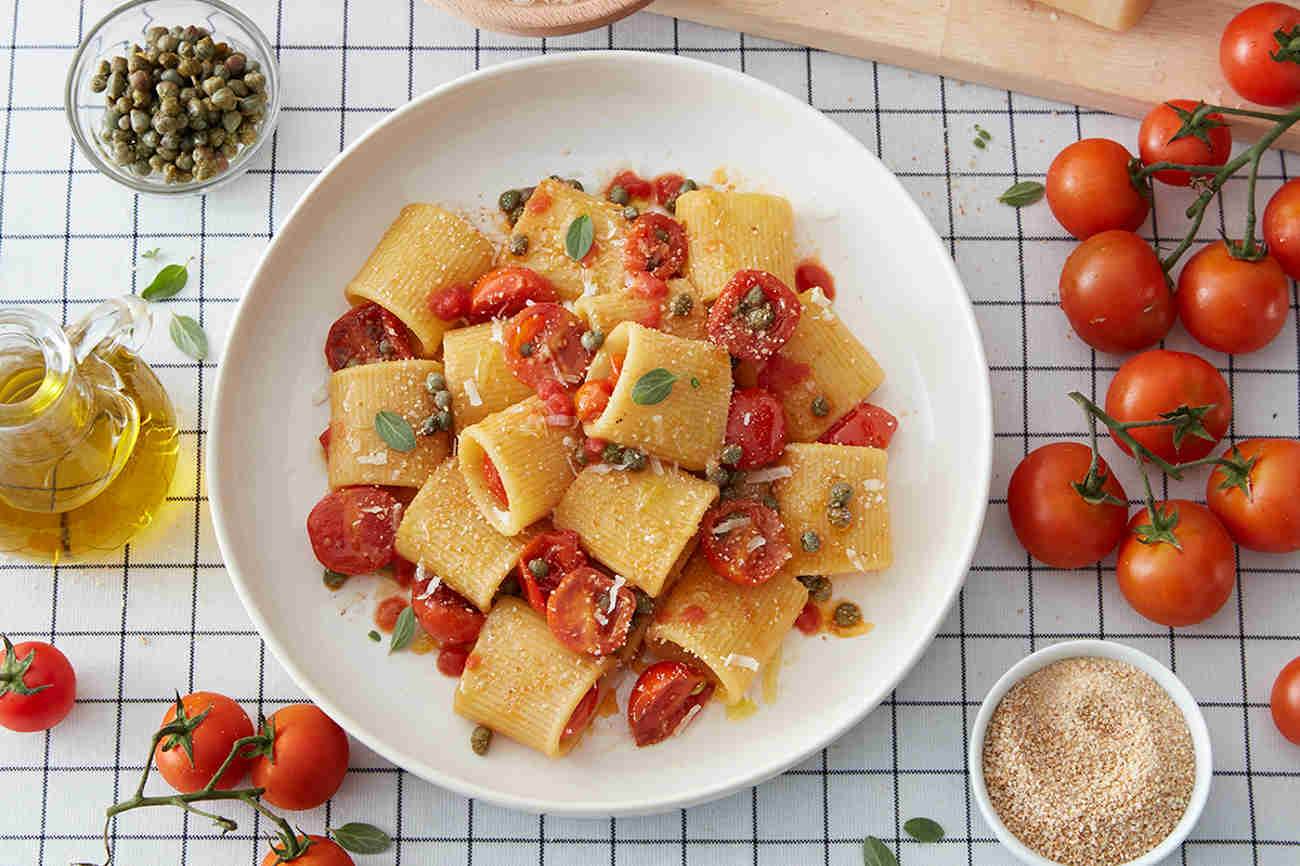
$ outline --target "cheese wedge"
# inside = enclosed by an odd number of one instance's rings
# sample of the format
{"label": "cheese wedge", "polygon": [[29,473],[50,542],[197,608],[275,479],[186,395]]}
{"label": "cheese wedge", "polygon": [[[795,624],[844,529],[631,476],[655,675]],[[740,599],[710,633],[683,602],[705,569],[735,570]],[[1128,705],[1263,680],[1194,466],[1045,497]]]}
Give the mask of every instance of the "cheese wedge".
{"label": "cheese wedge", "polygon": [[1150,7],[1152,0],[1043,0],[1043,4],[1078,16],[1111,30],[1122,31],[1130,29],[1139,21]]}

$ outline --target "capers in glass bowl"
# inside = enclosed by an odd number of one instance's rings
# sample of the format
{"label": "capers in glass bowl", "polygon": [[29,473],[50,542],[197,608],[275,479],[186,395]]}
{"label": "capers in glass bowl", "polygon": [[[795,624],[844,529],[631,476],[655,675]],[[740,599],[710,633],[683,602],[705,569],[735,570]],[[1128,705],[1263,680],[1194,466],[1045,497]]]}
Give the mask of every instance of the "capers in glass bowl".
{"label": "capers in glass bowl", "polygon": [[279,106],[279,83],[272,45],[248,16],[221,0],[132,0],[114,9],[90,29],[74,57],[65,88],[65,110],[82,155],[105,175],[139,193],[169,195],[205,192],[242,174],[273,133]]}

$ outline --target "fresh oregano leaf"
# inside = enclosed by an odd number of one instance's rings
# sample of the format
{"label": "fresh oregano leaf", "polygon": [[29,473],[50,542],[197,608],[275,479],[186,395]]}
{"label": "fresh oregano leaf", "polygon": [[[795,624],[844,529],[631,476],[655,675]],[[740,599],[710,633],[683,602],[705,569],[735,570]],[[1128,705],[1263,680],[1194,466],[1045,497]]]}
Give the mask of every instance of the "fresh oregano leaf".
{"label": "fresh oregano leaf", "polygon": [[903,828],[907,834],[917,841],[924,843],[932,843],[940,841],[944,837],[945,832],[942,826],[933,820],[923,817],[911,818],[903,824]]}
{"label": "fresh oregano leaf", "polygon": [[571,259],[578,261],[584,258],[591,249],[594,238],[594,225],[589,215],[584,214],[571,221],[566,234],[565,245],[566,253]]}
{"label": "fresh oregano leaf", "polygon": [[173,315],[169,327],[169,333],[174,344],[185,354],[197,360],[203,361],[207,357],[208,349],[207,337],[201,325],[192,317],[181,315]]}
{"label": "fresh oregano leaf", "polygon": [[376,414],[374,422],[374,427],[377,433],[390,448],[400,452],[408,452],[414,449],[417,443],[416,436],[409,423],[400,415],[392,411],[384,410]]}
{"label": "fresh oregano leaf", "polygon": [[160,300],[170,298],[179,293],[186,285],[188,278],[188,271],[186,265],[178,264],[171,264],[162,268],[152,281],[141,293],[141,297],[148,301]]}
{"label": "fresh oregano leaf", "polygon": [[386,851],[392,844],[392,839],[386,832],[370,824],[351,822],[336,828],[331,828],[330,832],[337,843],[349,852],[357,854],[377,854]]}
{"label": "fresh oregano leaf", "polygon": [[875,837],[869,836],[864,840],[863,855],[864,866],[898,866],[898,861],[892,852],[882,841]]}
{"label": "fresh oregano leaf", "polygon": [[415,632],[415,617],[413,608],[408,605],[402,611],[397,620],[391,637],[389,654],[403,650],[412,642]]}
{"label": "fresh oregano leaf", "polygon": [[642,375],[634,385],[631,396],[634,403],[641,405],[653,405],[662,402],[671,392],[673,383],[679,378],[665,368],[655,368]]}
{"label": "fresh oregano leaf", "polygon": [[1042,183],[1035,181],[1022,181],[1012,185],[999,197],[999,201],[1010,206],[1019,208],[1031,205],[1039,201],[1045,193],[1045,188]]}

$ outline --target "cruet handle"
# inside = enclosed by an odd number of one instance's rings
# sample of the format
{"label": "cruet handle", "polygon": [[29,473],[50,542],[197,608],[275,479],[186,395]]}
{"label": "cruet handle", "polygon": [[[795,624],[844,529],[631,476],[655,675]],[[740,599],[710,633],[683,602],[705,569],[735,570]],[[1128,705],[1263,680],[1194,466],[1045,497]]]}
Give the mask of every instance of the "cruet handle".
{"label": "cruet handle", "polygon": [[83,318],[67,328],[66,334],[73,351],[76,364],[80,366],[93,352],[106,355],[118,348],[137,354],[147,339],[152,327],[152,315],[147,304],[135,296],[121,296],[104,302],[96,306]]}

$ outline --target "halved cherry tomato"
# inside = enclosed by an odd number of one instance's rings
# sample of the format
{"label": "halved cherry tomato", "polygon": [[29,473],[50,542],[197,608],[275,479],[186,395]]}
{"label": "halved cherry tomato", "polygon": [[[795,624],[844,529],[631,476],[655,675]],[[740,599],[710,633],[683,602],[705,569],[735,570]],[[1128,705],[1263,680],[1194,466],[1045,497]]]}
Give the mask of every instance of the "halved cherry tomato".
{"label": "halved cherry tomato", "polygon": [[756,501],[747,499],[733,499],[721,502],[706,512],[700,527],[701,545],[714,571],[734,583],[742,585],[759,585],[771,579],[792,554],[786,539],[783,523],[777,512]]}
{"label": "halved cherry tomato", "polygon": [[604,411],[612,394],[614,387],[614,381],[610,379],[598,379],[585,382],[578,390],[574,398],[574,404],[578,420],[584,423],[594,422]]}
{"label": "halved cherry tomato", "polygon": [[797,326],[802,310],[801,302],[780,279],[765,270],[740,270],[735,273],[710,309],[707,321],[708,339],[726,349],[734,356],[759,361],[769,358],[787,342]]}
{"label": "halved cherry tomato", "polygon": [[1270,254],[1276,259],[1288,276],[1294,279],[1300,279],[1300,178],[1289,180],[1272,195],[1262,216],[1262,232]]}
{"label": "halved cherry tomato", "polygon": [[559,416],[571,418],[575,414],[573,394],[566,384],[555,379],[543,379],[535,387],[538,397],[543,401],[547,416]]}
{"label": "halved cherry tomato", "polygon": [[785,418],[781,402],[769,392],[761,388],[751,388],[733,391],[727,421],[724,442],[739,445],[741,449],[741,458],[736,467],[743,470],[755,469],[777,460],[781,455],[786,443]]}
{"label": "halved cherry tomato", "polygon": [[661,213],[643,213],[635,219],[626,245],[624,257],[624,268],[630,272],[647,272],[662,280],[673,278],[680,273],[687,260],[687,243],[685,231],[677,221]]}
{"label": "halved cherry tomato", "polygon": [[[1212,406],[1201,418],[1205,436],[1188,433],[1175,445],[1173,427],[1165,426],[1135,428],[1128,431],[1131,436],[1158,456],[1172,463],[1185,462],[1206,456],[1226,433],[1232,417],[1231,396],[1224,378],[1212,365],[1196,355],[1168,350],[1150,350],[1129,359],[1122,365],[1109,386],[1106,398],[1106,412],[1120,422],[1150,421],[1182,407],[1194,408]],[[1111,435],[1122,451],[1130,455],[1132,450],[1111,431]]]}
{"label": "halved cherry tomato", "polygon": [[[309,838],[311,842],[305,853],[291,861],[292,866],[355,866],[355,862],[344,849],[331,839],[310,833],[307,837],[300,836],[299,839]],[[276,848],[284,843],[276,841],[263,860],[260,866],[280,866],[285,863]]]}
{"label": "halved cherry tomato", "polygon": [[1093,454],[1088,446],[1073,442],[1055,442],[1034,450],[1021,461],[1011,476],[1007,497],[1012,527],[1022,546],[1036,559],[1056,568],[1078,568],[1098,561],[1115,549],[1124,535],[1128,519],[1127,495],[1103,459],[1098,460],[1098,473],[1107,477],[1100,490],[1124,504],[1108,502],[1089,503],[1072,485],[1086,479]]}
{"label": "halved cherry tomato", "polygon": [[496,501],[503,509],[509,509],[509,498],[502,479],[495,465],[486,452],[483,456],[482,467],[485,486]]}
{"label": "halved cherry tomato", "polygon": [[584,731],[594,715],[599,703],[599,685],[593,685],[576,706],[562,733],[561,740],[566,742]]}
{"label": "halved cherry tomato", "polygon": [[1252,439],[1239,442],[1222,456],[1226,459],[1242,461],[1250,467],[1246,472],[1232,471],[1221,465],[1214,466],[1207,480],[1206,494],[1208,506],[1224,525],[1236,543],[1249,549],[1273,553],[1300,552],[1300,442],[1290,439]]}
{"label": "halved cherry tomato", "polygon": [[389,564],[394,556],[393,544],[400,515],[400,505],[391,493],[381,488],[358,486],[340,488],[327,494],[314,506],[307,519],[307,530],[314,553],[323,566],[343,574],[354,575],[370,573]]}
{"label": "halved cherry tomato", "polygon": [[1230,596],[1235,580],[1235,554],[1231,539],[1217,518],[1205,507],[1187,500],[1172,500],[1156,505],[1157,512],[1177,520],[1172,530],[1179,546],[1163,541],[1143,541],[1148,536],[1143,527],[1152,523],[1148,508],[1140,508],[1131,518],[1126,536],[1119,549],[1117,576],[1120,590],[1137,612],[1149,620],[1165,626],[1185,626],[1202,622],[1218,611]]}
{"label": "halved cherry tomato", "polygon": [[[630,273],[627,287],[628,293],[634,296],[653,301],[659,301],[666,297],[669,291],[667,284],[664,280],[643,270]],[[657,315],[653,317],[657,325]]]}
{"label": "halved cherry tomato", "polygon": [[374,302],[355,307],[342,315],[330,327],[325,344],[325,358],[331,370],[335,371],[354,365],[382,361],[415,358],[416,340],[400,319]]}
{"label": "halved cherry tomato", "polygon": [[1233,258],[1224,241],[1215,241],[1200,250],[1185,264],[1178,281],[1177,303],[1180,317],[1187,331],[1200,343],[1214,350],[1231,354],[1243,354],[1259,350],[1269,344],[1282,330],[1289,312],[1289,283],[1281,265],[1269,254],[1254,262]]}
{"label": "halved cherry tomato", "polygon": [[313,704],[291,704],[272,714],[263,726],[262,733],[273,732],[273,740],[268,753],[259,753],[253,760],[250,773],[253,786],[265,789],[263,799],[282,809],[299,811],[320,807],[337,792],[347,773],[350,751],[348,736],[338,724]]}
{"label": "halved cherry tomato", "polygon": [[583,451],[589,463],[601,463],[604,451],[608,444],[608,441],[599,437],[587,437],[583,443]]}
{"label": "halved cherry tomato", "polygon": [[464,671],[471,648],[463,646],[448,646],[440,649],[436,662],[436,666],[440,673],[452,677],[459,677]]}
{"label": "halved cherry tomato", "polygon": [[[190,749],[185,748],[180,734],[168,735],[156,747],[153,758],[159,772],[167,783],[180,793],[192,793],[207,785],[230,753],[235,741],[254,734],[253,725],[245,711],[233,699],[217,693],[200,691],[186,696],[180,700],[185,719],[194,720],[207,713],[188,735]],[[218,789],[232,789],[240,783],[248,771],[251,760],[241,754],[235,757],[214,786]],[[178,717],[174,701],[164,715],[160,728],[171,723]]]}
{"label": "halved cherry tomato", "polygon": [[817,633],[821,630],[822,622],[822,616],[820,608],[813,602],[809,601],[805,605],[796,619],[794,625],[800,632],[806,635],[812,635]]}
{"label": "halved cherry tomato", "polygon": [[453,645],[469,645],[475,643],[486,617],[465,598],[444,583],[440,583],[432,594],[428,593],[430,580],[424,580],[412,584],[411,604],[416,618],[425,632],[442,646]]}
{"label": "halved cherry tomato", "polygon": [[5,649],[0,652],[0,726],[16,732],[34,732],[48,730],[63,720],[74,706],[76,691],[76,674],[66,656],[52,644],[36,641],[26,642],[13,646],[6,635],[3,639]]}
{"label": "halved cherry tomato", "polygon": [[832,276],[827,269],[814,259],[804,259],[796,265],[795,276],[795,283],[796,291],[800,294],[819,286],[826,298],[833,300],[835,296],[835,284]]}
{"label": "halved cherry tomato", "polygon": [[552,633],[560,642],[573,651],[598,656],[610,655],[621,648],[627,639],[636,605],[635,596],[627,586],[619,586],[615,594],[615,579],[592,567],[583,565],[569,571],[551,593],[547,603],[547,621]]}
{"label": "halved cherry tomato", "polygon": [[656,744],[678,733],[691,715],[709,701],[715,688],[714,683],[698,668],[679,661],[661,661],[645,669],[638,678],[630,694],[628,702],[628,721],[635,743],[639,747]]}
{"label": "halved cherry tomato", "polygon": [[781,397],[811,376],[811,368],[806,364],[786,358],[783,354],[777,353],[768,358],[757,372],[756,385]]}
{"label": "halved cherry tomato", "polygon": [[416,568],[416,564],[395,553],[392,563],[392,574],[394,581],[404,588],[410,586],[414,579]]}
{"label": "halved cherry tomato", "polygon": [[650,199],[654,194],[653,184],[648,180],[642,179],[636,172],[629,170],[623,170],[616,174],[605,188],[606,198],[611,189],[615,186],[622,186],[632,199]]}
{"label": "halved cherry tomato", "polygon": [[1104,352],[1123,353],[1147,348],[1165,337],[1176,319],[1177,307],[1159,258],[1149,243],[1130,231],[1112,230],[1096,234],[1081,243],[1068,257],[1059,280],[1060,304],[1075,332],[1090,346]]}
{"label": "halved cherry tomato", "polygon": [[674,201],[680,193],[680,189],[685,180],[682,175],[675,173],[664,173],[654,178],[652,182],[655,194],[655,199],[659,205],[667,207],[670,201]]}
{"label": "halved cherry tomato", "polygon": [[577,316],[557,303],[543,302],[525,308],[507,322],[504,329],[504,352],[507,365],[518,380],[536,389],[545,379],[558,380],[567,386],[579,384],[594,354],[582,346],[581,337],[586,328]]}
{"label": "halved cherry tomato", "polygon": [[[1203,177],[1211,175],[1226,162],[1231,152],[1232,137],[1222,114],[1212,113],[1207,116],[1207,128],[1203,129],[1204,140],[1194,134],[1175,139],[1184,123],[1172,106],[1189,113],[1193,112],[1200,106],[1196,100],[1174,99],[1156,106],[1143,119],[1139,133],[1139,149],[1142,162],[1148,166],[1160,162],[1170,162],[1208,167],[1206,171],[1196,172],[1196,176]],[[1191,172],[1176,170],[1161,170],[1152,176],[1157,180],[1173,186],[1189,186],[1193,176]]]}
{"label": "halved cherry tomato", "polygon": [[471,308],[471,291],[469,287],[464,285],[453,285],[434,292],[429,299],[429,306],[434,315],[443,321],[455,321],[469,316]]}
{"label": "halved cherry tomato", "polygon": [[529,300],[535,303],[556,301],[558,296],[554,287],[548,279],[530,268],[522,266],[502,266],[489,271],[477,280],[472,291],[470,310],[471,320],[482,322],[494,318],[513,316],[526,307]]}
{"label": "halved cherry tomato", "polygon": [[327,426],[318,437],[318,440],[325,454],[325,456],[328,460],[329,447],[332,436],[332,428]]}
{"label": "halved cherry tomato", "polygon": [[1130,167],[1133,157],[1120,143],[1107,139],[1094,138],[1078,141],[1062,150],[1049,166],[1046,182],[1046,196],[1053,214],[1063,227],[1078,239],[1083,240],[1104,231],[1119,229],[1135,231],[1143,224],[1149,209],[1149,201],[1132,181]]}
{"label": "halved cherry tomato", "polygon": [[[573,530],[554,530],[538,534],[526,547],[520,556],[517,568],[520,584],[530,605],[541,614],[546,615],[549,597],[564,576],[574,569],[587,564],[588,560],[580,545],[580,537]],[[532,571],[529,564],[539,559],[546,564],[545,573],[539,576]]]}
{"label": "halved cherry tomato", "polygon": [[1289,106],[1300,100],[1300,64],[1286,59],[1275,61],[1270,55],[1278,52],[1282,46],[1275,34],[1281,30],[1289,40],[1300,24],[1300,9],[1282,3],[1266,2],[1249,7],[1235,16],[1224,29],[1220,42],[1219,61],[1225,77],[1236,92],[1245,99],[1267,106]]}
{"label": "halved cherry tomato", "polygon": [[863,401],[842,416],[818,438],[818,442],[825,444],[833,444],[874,447],[883,449],[888,447],[898,427],[898,422],[895,416],[886,410],[869,402]]}
{"label": "halved cherry tomato", "polygon": [[1274,683],[1270,696],[1271,715],[1280,733],[1290,742],[1300,745],[1300,657],[1296,657],[1283,668]]}

